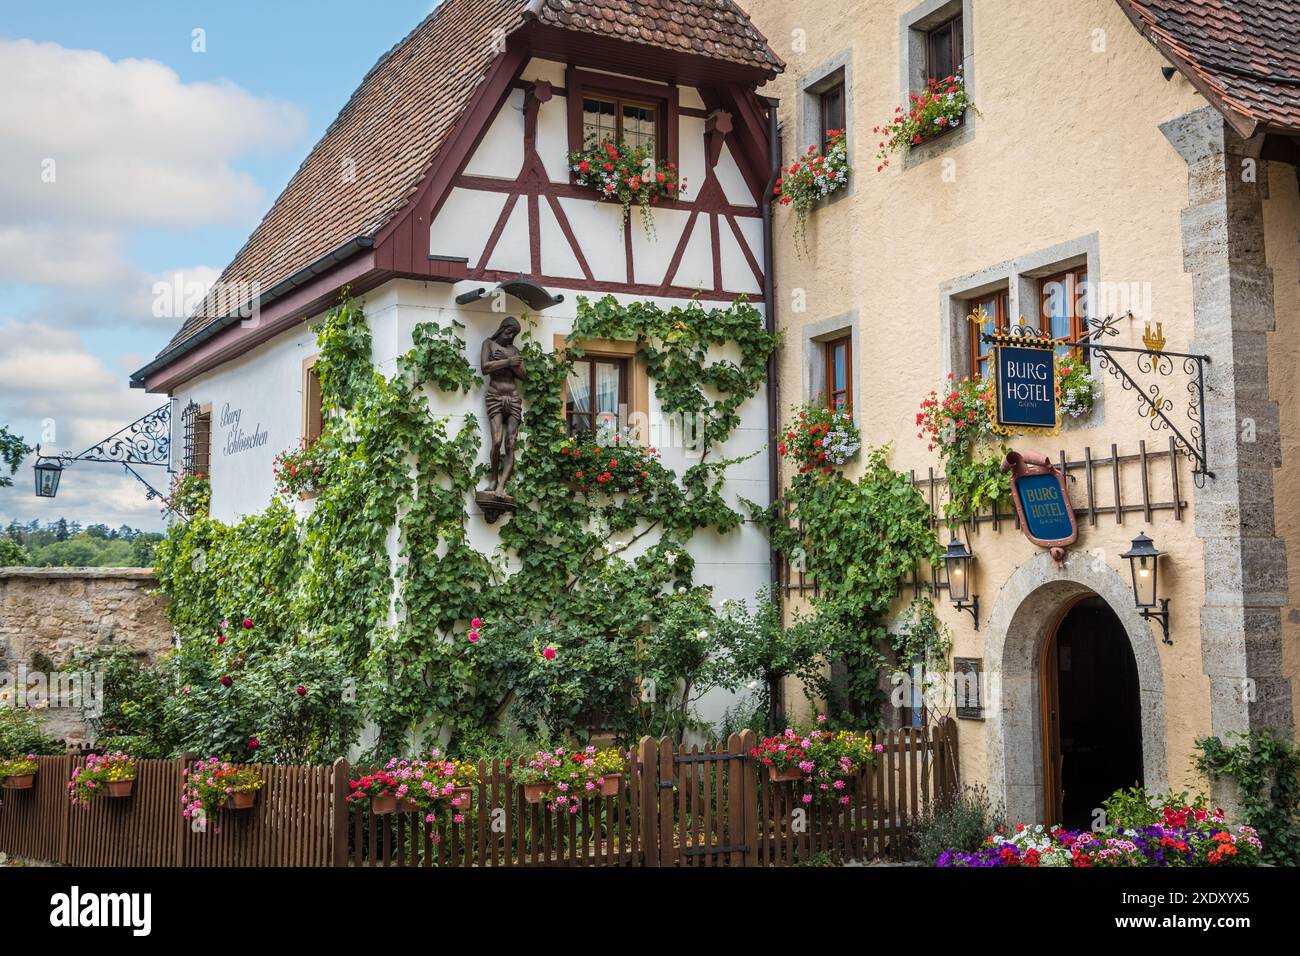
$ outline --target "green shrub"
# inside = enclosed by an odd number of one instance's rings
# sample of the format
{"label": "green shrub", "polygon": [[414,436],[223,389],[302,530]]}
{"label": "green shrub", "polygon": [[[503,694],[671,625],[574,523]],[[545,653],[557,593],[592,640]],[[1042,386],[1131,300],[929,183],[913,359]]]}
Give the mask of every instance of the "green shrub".
{"label": "green shrub", "polygon": [[1149,794],[1144,787],[1137,786],[1126,789],[1116,790],[1103,804],[1105,826],[1121,826],[1127,829],[1137,829],[1163,822],[1165,808],[1178,810],[1189,807],[1196,810],[1208,810],[1205,796],[1197,795],[1193,800],[1186,791],[1176,794],[1169,792],[1161,796]]}
{"label": "green shrub", "polygon": [[0,705],[0,757],[34,755],[58,755],[64,752],[63,746],[55,739],[44,732],[45,716],[41,711],[31,708]]}
{"label": "green shrub", "polygon": [[361,721],[355,688],[341,652],[318,642],[291,644],[269,651],[257,649],[214,654],[199,641],[189,641],[177,652],[183,677],[179,692],[167,701],[168,718],[176,733],[176,749],[232,761],[295,764],[326,764],[345,754],[360,735]]}
{"label": "green shrub", "polygon": [[1239,786],[1244,821],[1256,829],[1264,846],[1263,862],[1283,866],[1300,866],[1300,752],[1288,738],[1268,729],[1246,735],[1236,734],[1236,743],[1226,743],[1216,736],[1197,740],[1198,754],[1194,761],[1199,770],[1214,777],[1230,777]]}
{"label": "green shrub", "polygon": [[83,702],[82,717],[89,723],[97,743],[108,751],[121,750],[140,759],[164,759],[173,755],[177,743],[174,727],[168,718],[167,701],[176,691],[176,679],[168,657],[149,667],[141,667],[137,655],[122,649],[79,653],[74,659],[78,667],[104,679],[95,711],[87,709],[90,701]]}
{"label": "green shrub", "polygon": [[964,788],[951,799],[928,808],[921,816],[916,827],[913,849],[915,858],[931,865],[946,850],[958,850],[969,853],[974,852],[982,846],[988,836],[1005,823],[1002,808],[995,808],[985,786]]}

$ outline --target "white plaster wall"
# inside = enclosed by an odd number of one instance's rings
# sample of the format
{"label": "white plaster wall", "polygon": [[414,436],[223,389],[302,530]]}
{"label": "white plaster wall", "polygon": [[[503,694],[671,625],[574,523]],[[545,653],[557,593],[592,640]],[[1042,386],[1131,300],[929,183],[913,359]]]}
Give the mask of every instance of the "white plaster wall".
{"label": "white plaster wall", "polygon": [[514,90],[509,94],[503,108],[499,110],[466,167],[465,172],[470,175],[513,178],[519,173],[522,157],[521,147],[524,127],[523,114],[524,94],[523,90]]}
{"label": "white plaster wall", "polygon": [[[193,379],[175,393],[178,414],[191,400],[200,406],[212,404],[211,482],[212,488],[211,515],[228,523],[265,508],[275,491],[272,466],[278,452],[296,445],[302,436],[302,362],[317,352],[314,335],[304,326],[283,335],[210,372]],[[239,427],[247,436],[263,430],[266,434],[266,444],[231,454],[226,448],[233,429],[220,423],[224,407],[240,411]],[[178,425],[176,438],[183,439],[183,432]]]}

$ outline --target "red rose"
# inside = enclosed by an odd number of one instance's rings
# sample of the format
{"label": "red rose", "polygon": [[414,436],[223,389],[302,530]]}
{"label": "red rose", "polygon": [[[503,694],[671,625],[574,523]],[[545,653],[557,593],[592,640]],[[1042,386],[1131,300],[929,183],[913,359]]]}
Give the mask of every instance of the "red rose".
{"label": "red rose", "polygon": [[260,746],[260,741],[255,737],[251,737],[248,742],[248,746],[250,750],[257,750]]}
{"label": "red rose", "polygon": [[252,629],[254,626],[252,619],[246,616],[242,623],[243,628],[247,630]]}
{"label": "red rose", "polygon": [[297,685],[296,692],[298,696],[305,696],[307,692],[305,686],[301,685]]}
{"label": "red rose", "polygon": [[579,164],[579,171],[585,174],[590,171],[590,165],[588,161],[582,160]]}
{"label": "red rose", "polygon": [[556,655],[556,650],[552,647],[543,648],[542,655],[546,660],[553,660]]}
{"label": "red rose", "polygon": [[228,675],[224,675],[221,679],[221,683],[223,687],[229,688],[233,682],[232,678]]}

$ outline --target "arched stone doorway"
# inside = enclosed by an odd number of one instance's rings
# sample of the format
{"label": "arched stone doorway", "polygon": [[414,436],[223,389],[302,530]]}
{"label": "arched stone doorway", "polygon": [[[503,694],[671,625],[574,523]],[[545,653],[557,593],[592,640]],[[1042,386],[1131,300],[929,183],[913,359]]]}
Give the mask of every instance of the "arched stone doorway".
{"label": "arched stone doorway", "polygon": [[1070,552],[1064,565],[1058,567],[1044,551],[1020,567],[1000,589],[988,626],[986,661],[989,694],[986,727],[989,788],[995,800],[1004,804],[1010,822],[1040,822],[1044,817],[1044,777],[1040,674],[1044,648],[1067,610],[1084,598],[1101,598],[1118,620],[1131,647],[1137,672],[1144,780],[1149,791],[1160,792],[1167,789],[1164,694],[1158,648],[1149,623],[1135,610],[1130,584],[1098,557],[1084,552]]}

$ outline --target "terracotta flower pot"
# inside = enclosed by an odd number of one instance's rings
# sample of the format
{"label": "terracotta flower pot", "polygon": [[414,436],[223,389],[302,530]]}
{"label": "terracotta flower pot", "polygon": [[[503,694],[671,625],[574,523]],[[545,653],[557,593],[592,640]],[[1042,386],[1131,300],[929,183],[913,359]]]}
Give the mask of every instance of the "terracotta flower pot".
{"label": "terracotta flower pot", "polygon": [[420,807],[413,801],[403,798],[398,801],[397,808],[397,812],[402,813],[420,813]]}
{"label": "terracotta flower pot", "polygon": [[606,774],[603,779],[600,785],[600,794],[604,797],[610,797],[615,796],[619,793],[622,777],[621,773],[615,774]]}
{"label": "terracotta flower pot", "polygon": [[523,784],[524,794],[526,802],[534,804],[542,802],[549,796],[552,788],[552,784],[548,782],[540,782],[538,783],[529,783]]}
{"label": "terracotta flower pot", "polygon": [[106,783],[107,795],[114,798],[121,798],[130,797],[132,793],[134,784],[134,779],[127,780],[110,781]]}
{"label": "terracotta flower pot", "polygon": [[35,773],[29,773],[27,774],[13,775],[5,777],[3,784],[5,789],[32,789]]}
{"label": "terracotta flower pot", "polygon": [[794,765],[781,769],[774,767],[769,768],[770,778],[773,782],[791,782],[800,780],[803,775],[797,765]]}
{"label": "terracotta flower pot", "polygon": [[472,787],[455,788],[451,794],[452,800],[457,801],[456,805],[456,809],[462,811],[466,810],[472,805],[474,790]]}
{"label": "terracotta flower pot", "polygon": [[237,792],[232,794],[227,804],[227,808],[238,810],[254,808],[256,801],[257,791],[248,791],[246,792]]}
{"label": "terracotta flower pot", "polygon": [[378,796],[371,796],[371,810],[374,815],[385,815],[395,812],[397,804],[397,797],[392,794]]}

